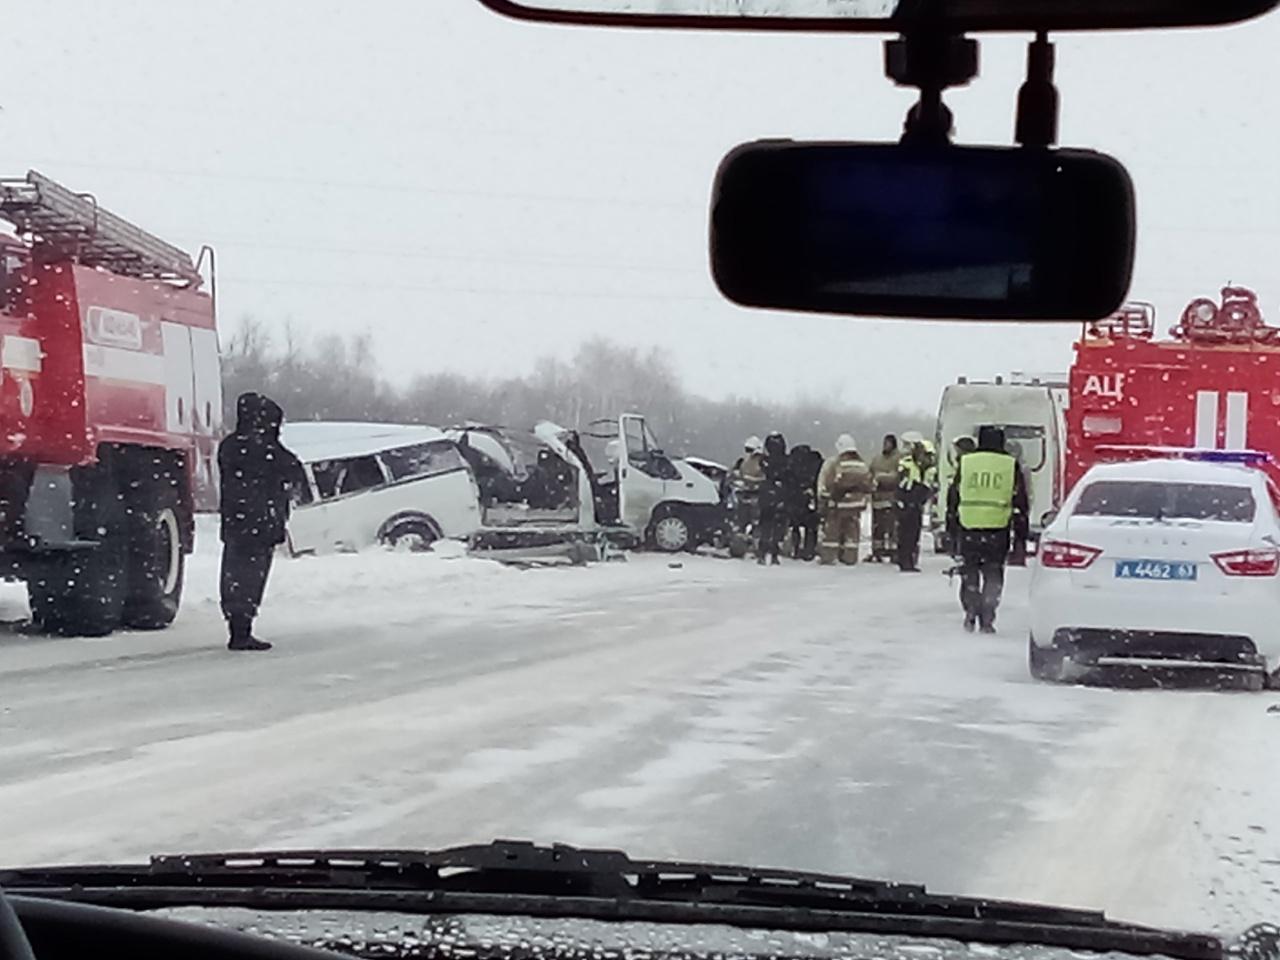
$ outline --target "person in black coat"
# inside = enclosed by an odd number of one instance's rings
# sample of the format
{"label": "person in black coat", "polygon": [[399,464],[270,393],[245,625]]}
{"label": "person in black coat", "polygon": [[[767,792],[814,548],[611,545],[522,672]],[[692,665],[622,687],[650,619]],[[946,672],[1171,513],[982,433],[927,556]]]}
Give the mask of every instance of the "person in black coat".
{"label": "person in black coat", "polygon": [[219,444],[218,454],[221,488],[221,537],[223,544],[220,575],[221,607],[229,629],[228,647],[232,650],[268,650],[272,645],[254,638],[251,629],[262,599],[275,548],[285,541],[293,487],[307,482],[300,462],[279,440],[284,411],[277,403],[258,393],[244,393],[237,400],[237,428]]}
{"label": "person in black coat", "polygon": [[807,445],[801,444],[792,448],[789,454],[788,514],[792,540],[792,558],[809,561],[815,559],[820,518],[817,503],[817,482],[824,462],[822,455]]}
{"label": "person in black coat", "polygon": [[773,432],[765,440],[762,467],[764,475],[759,494],[760,520],[757,560],[760,564],[766,563],[766,556],[775,565],[780,563],[779,555],[782,541],[788,525],[787,494],[789,483],[789,466],[786,442],[781,433]]}

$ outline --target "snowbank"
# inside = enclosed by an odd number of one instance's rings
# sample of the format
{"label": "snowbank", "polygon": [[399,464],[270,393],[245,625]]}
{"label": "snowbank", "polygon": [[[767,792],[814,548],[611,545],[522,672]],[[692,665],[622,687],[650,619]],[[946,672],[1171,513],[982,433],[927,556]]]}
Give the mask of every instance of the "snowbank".
{"label": "snowbank", "polygon": [[[463,544],[446,540],[427,553],[400,552],[377,546],[355,553],[289,558],[280,555],[273,567],[263,611],[264,629],[295,628],[312,623],[326,627],[422,618],[426,622],[478,620],[489,622],[522,618],[562,607],[566,602],[591,598],[595,603],[603,592],[640,588],[666,576],[707,581],[737,579],[738,565],[710,557],[685,557],[673,562],[661,556],[630,555],[618,560],[581,567],[559,566],[520,568],[468,555]],[[216,517],[206,517],[198,523],[196,552],[189,560],[182,622],[216,613],[219,593],[218,568],[220,553]]]}

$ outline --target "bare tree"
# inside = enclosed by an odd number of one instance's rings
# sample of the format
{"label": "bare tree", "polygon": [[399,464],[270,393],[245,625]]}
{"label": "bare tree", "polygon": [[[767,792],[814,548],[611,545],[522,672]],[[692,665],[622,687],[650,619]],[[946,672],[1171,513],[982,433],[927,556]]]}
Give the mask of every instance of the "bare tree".
{"label": "bare tree", "polygon": [[291,419],[385,420],[446,426],[474,422],[528,429],[544,418],[575,429],[629,410],[644,413],[660,443],[673,454],[696,454],[729,463],[739,455],[745,437],[779,430],[791,444],[805,443],[827,454],[839,433],[853,433],[867,454],[879,447],[883,433],[914,429],[929,433],[929,417],[922,414],[862,410],[826,397],[772,404],[749,398],[708,399],[686,392],[669,354],[659,349],[644,351],[598,338],[583,343],[569,363],[548,356],[536,360],[528,376],[489,380],[447,372],[420,375],[402,390],[387,385],[378,374],[372,339],[366,333],[345,338],[330,334],[308,343],[287,325],[282,338],[273,338],[261,323],[248,317],[229,340],[224,355],[224,389],[230,407],[244,390],[260,390],[278,399]]}

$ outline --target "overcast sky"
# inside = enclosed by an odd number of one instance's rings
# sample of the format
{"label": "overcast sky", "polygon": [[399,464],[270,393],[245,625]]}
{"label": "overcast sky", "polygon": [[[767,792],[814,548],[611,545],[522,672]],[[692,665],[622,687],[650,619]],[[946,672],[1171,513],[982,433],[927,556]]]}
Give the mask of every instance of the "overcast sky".
{"label": "overcast sky", "polygon": [[[60,0],[8,5],[0,70],[0,172],[18,174],[34,166],[176,243],[217,246],[223,330],[247,314],[317,332],[370,330],[388,379],[445,369],[497,375],[524,372],[542,352],[566,355],[591,334],[669,349],[690,387],[707,395],[833,396],[858,404],[932,409],[942,386],[958,375],[1067,368],[1075,326],[968,325],[795,316],[745,311],[721,301],[708,276],[705,247],[707,190],[717,161],[736,142],[763,136],[895,139],[911,96],[884,81],[879,38],[597,31],[503,21],[472,0],[365,0],[354,2],[255,0]],[[1276,88],[1280,75],[1280,16],[1219,31],[1068,38],[1058,48],[1063,144],[1106,149],[1128,165],[1138,186],[1140,235],[1134,296],[1155,301],[1167,327],[1187,300],[1231,282],[1256,285],[1266,309],[1280,322],[1280,167]],[[1008,143],[1024,54],[1021,38],[985,40],[981,79],[950,98],[963,142]]]}

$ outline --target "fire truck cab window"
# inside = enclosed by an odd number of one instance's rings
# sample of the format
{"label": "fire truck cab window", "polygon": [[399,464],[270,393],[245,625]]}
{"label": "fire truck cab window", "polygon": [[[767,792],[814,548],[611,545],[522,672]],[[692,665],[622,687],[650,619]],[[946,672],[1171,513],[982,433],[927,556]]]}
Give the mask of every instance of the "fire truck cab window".
{"label": "fire truck cab window", "polygon": [[1165,520],[1184,520],[1250,523],[1254,518],[1257,506],[1252,493],[1247,487],[1219,484],[1170,483],[1155,481],[1100,481],[1091,484],[1084,490],[1074,512],[1075,516],[1089,516]]}
{"label": "fire truck cab window", "polygon": [[9,254],[0,255],[0,306],[8,307],[19,294],[21,289],[23,260],[19,257]]}

